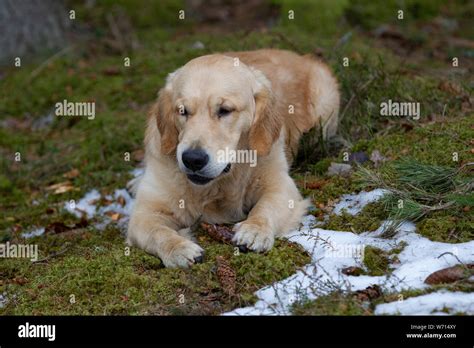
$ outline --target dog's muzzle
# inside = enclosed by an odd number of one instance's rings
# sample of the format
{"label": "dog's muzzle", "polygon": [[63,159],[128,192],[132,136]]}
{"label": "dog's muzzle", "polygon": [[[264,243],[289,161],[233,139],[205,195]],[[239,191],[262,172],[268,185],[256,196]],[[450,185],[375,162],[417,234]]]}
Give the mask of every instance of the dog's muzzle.
{"label": "dog's muzzle", "polygon": [[[205,185],[217,177],[204,176],[205,168],[209,162],[209,157],[206,152],[201,149],[197,148],[184,151],[182,155],[182,162],[186,169],[186,174],[188,179],[193,183],[197,185]],[[229,172],[231,168],[230,162],[222,171],[218,176]]]}

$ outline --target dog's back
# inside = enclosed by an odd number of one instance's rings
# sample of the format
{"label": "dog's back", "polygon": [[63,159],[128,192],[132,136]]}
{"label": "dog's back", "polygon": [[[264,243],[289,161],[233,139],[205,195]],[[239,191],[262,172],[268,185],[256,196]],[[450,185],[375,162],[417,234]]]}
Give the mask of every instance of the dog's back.
{"label": "dog's back", "polygon": [[296,155],[300,136],[314,127],[322,126],[322,134],[325,139],[334,136],[337,130],[340,98],[338,83],[327,66],[322,62],[310,56],[301,56],[290,51],[271,49],[264,49],[255,51],[237,52],[228,52],[224,55],[237,57],[245,64],[261,71],[272,84],[272,88],[279,112],[284,116],[284,127],[287,157],[290,164]]}

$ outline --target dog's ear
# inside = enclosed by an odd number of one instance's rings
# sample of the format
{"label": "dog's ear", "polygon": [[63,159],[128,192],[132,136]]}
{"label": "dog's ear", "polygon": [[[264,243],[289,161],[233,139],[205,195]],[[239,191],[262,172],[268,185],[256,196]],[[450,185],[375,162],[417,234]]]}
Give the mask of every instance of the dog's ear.
{"label": "dog's ear", "polygon": [[257,155],[262,156],[268,155],[274,142],[279,138],[280,133],[283,123],[281,116],[277,111],[275,104],[275,98],[273,94],[270,81],[265,77],[263,73],[258,70],[251,68],[252,72],[255,77],[254,95],[255,101],[255,114],[249,135],[249,142],[250,148],[257,151]]}
{"label": "dog's ear", "polygon": [[156,124],[159,131],[161,140],[160,143],[161,152],[166,155],[169,155],[175,152],[178,141],[178,131],[176,127],[174,116],[175,110],[172,101],[171,89],[172,91],[171,83],[172,79],[176,72],[169,75],[167,79],[166,85],[162,88],[158,94],[158,99],[151,108],[149,113],[149,117],[156,121]]}

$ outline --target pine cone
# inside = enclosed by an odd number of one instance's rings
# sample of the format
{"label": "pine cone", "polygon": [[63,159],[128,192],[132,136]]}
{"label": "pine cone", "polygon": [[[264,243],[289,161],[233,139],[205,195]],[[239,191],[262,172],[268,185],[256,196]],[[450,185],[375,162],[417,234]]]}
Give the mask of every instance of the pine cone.
{"label": "pine cone", "polygon": [[214,240],[225,243],[226,244],[232,244],[232,239],[234,235],[234,232],[233,232],[231,227],[224,225],[208,224],[210,223],[201,222],[201,226]]}
{"label": "pine cone", "polygon": [[236,273],[229,263],[225,258],[221,256],[217,256],[216,260],[217,262],[217,273],[218,279],[221,285],[224,292],[229,296],[235,296],[236,278]]}

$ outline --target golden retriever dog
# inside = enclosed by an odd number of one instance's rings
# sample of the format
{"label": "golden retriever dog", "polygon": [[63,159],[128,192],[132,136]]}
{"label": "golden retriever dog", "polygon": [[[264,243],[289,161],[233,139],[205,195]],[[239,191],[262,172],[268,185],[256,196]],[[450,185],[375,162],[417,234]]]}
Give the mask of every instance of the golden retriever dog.
{"label": "golden retriever dog", "polygon": [[289,173],[289,167],[296,153],[300,136],[314,127],[320,127],[325,138],[334,135],[337,127],[340,97],[337,82],[326,65],[313,58],[281,50],[266,49],[248,52],[233,52],[202,56],[194,59],[168,76],[166,82],[150,112],[145,138],[145,172],[136,185],[136,198],[128,229],[127,242],[161,258],[166,267],[188,267],[203,260],[203,249],[192,239],[190,227],[201,221],[212,223],[235,223],[233,242],[237,246],[259,252],[271,250],[275,238],[297,228],[309,205],[308,200],[303,199]]}

